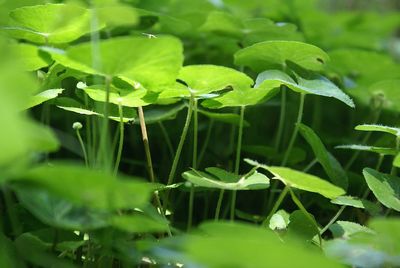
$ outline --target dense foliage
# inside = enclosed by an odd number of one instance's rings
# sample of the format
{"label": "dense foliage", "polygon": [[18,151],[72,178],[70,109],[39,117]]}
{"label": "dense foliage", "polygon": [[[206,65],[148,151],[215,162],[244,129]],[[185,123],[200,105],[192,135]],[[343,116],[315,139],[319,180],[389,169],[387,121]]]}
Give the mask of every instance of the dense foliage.
{"label": "dense foliage", "polygon": [[72,0],[59,1],[29,0],[9,1],[0,1],[0,121],[1,125],[0,140],[0,267],[141,267],[145,266],[228,267],[400,267],[400,178],[396,175],[400,162],[400,93],[400,15],[395,1],[239,0]]}

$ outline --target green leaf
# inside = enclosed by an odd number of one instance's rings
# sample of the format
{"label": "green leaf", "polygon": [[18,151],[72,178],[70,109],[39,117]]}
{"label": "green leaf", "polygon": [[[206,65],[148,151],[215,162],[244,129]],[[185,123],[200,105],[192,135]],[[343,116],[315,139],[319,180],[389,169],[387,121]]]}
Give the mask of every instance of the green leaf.
{"label": "green leaf", "polygon": [[[252,267],[310,267],[310,262],[315,267],[324,267],[328,268],[341,267],[341,265],[336,263],[332,260],[327,259],[324,255],[317,251],[310,250],[296,241],[286,241],[283,243],[276,234],[269,230],[242,223],[226,222],[208,222],[200,225],[199,230],[197,234],[185,236],[182,242],[183,249],[189,259],[196,264],[205,267],[247,267],[250,265]],[[295,258],[288,258],[288,256],[295,256]]]}
{"label": "green leaf", "polygon": [[344,221],[338,221],[329,227],[331,228],[329,228],[335,238],[349,239],[352,236],[359,233],[375,234],[375,232],[369,228],[367,227],[354,222]]}
{"label": "green leaf", "polygon": [[[186,107],[186,105],[182,103],[177,105],[167,106],[153,107],[153,106],[149,108],[144,110],[144,112],[145,120],[146,124],[152,124],[157,123],[162,121],[175,119],[178,113]],[[140,123],[136,121],[136,125]]]}
{"label": "green leaf", "polygon": [[218,34],[222,34],[236,38],[241,38],[243,35],[242,30],[243,26],[240,20],[228,13],[219,11],[213,11],[209,13],[209,14],[204,24],[199,29],[206,32],[212,32]]}
{"label": "green leaf", "polygon": [[400,167],[400,154],[397,154],[395,158],[394,157],[393,165],[396,167]]}
{"label": "green leaf", "polygon": [[162,219],[154,219],[142,213],[137,213],[130,215],[121,215],[115,216],[111,219],[111,223],[114,227],[126,232],[133,233],[137,233],[160,232],[164,232],[168,230],[168,222]]}
{"label": "green leaf", "polygon": [[[157,99],[157,95],[147,91],[146,89],[141,86],[137,88],[129,90],[125,89],[120,89],[111,85],[109,95],[109,102],[116,105],[121,105],[127,107],[135,107],[144,106],[148,105],[152,103]],[[93,85],[83,88],[83,89],[88,96],[92,99],[96,101],[105,102],[106,98],[106,89],[105,85]]]}
{"label": "green leaf", "polygon": [[312,129],[307,126],[303,124],[298,124],[299,132],[312,148],[313,151],[318,161],[322,166],[328,176],[334,184],[346,190],[348,186],[348,179],[346,173],[340,164],[336,159],[336,158],[329,153],[320,139],[317,135]]}
{"label": "green leaf", "polygon": [[201,103],[202,106],[212,109],[217,109],[225,107],[229,107],[246,106],[254,105],[261,102],[261,101],[265,101],[273,97],[278,91],[274,88],[266,89],[268,88],[245,88],[241,89],[233,90],[215,98],[206,100]]}
{"label": "green leaf", "polygon": [[[156,90],[159,86],[173,84],[182,65],[183,59],[181,42],[176,38],[168,36],[161,36],[156,38],[136,37],[121,37],[100,41],[98,45],[99,52],[94,53],[92,43],[84,43],[69,47],[66,51],[48,50],[55,61],[67,67],[87,73],[100,75],[108,77],[118,77],[132,85],[139,83],[146,89],[152,89]],[[92,58],[95,53],[96,61]],[[157,73],[157,80],[153,75]],[[97,63],[93,67],[93,62]]]}
{"label": "green leaf", "polygon": [[[234,125],[239,126],[240,122],[240,115],[231,113],[220,113],[207,111],[202,109],[198,109],[198,112],[203,115],[207,117],[216,121]],[[250,126],[250,124],[245,120],[244,119],[243,126],[246,127]]]}
{"label": "green leaf", "polygon": [[190,170],[192,171],[187,171],[182,174],[182,177],[197,186],[208,188],[230,190],[234,191],[239,190],[248,190],[265,189],[269,187],[269,179],[264,175],[260,173],[255,172],[250,175],[246,177],[244,176],[235,182],[226,182],[231,180],[225,179],[224,181],[220,179],[226,177],[221,177],[218,179],[206,173],[194,170]]}
{"label": "green leaf", "polygon": [[250,77],[243,73],[238,71],[231,68],[221,66],[213,65],[190,65],[188,66],[184,66],[180,71],[178,78],[186,83],[191,93],[197,96],[210,93],[216,91],[224,89],[228,87],[232,87],[234,89],[242,89],[251,87],[253,85],[253,81]]}
{"label": "green leaf", "polygon": [[283,72],[278,70],[268,70],[270,71],[265,71],[259,74],[256,81],[256,87],[269,89],[274,88],[279,88],[282,84],[294,91],[300,93],[306,94],[310,94],[334,98],[341,101],[347,105],[353,108],[355,107],[353,102],[351,98],[347,95],[333,83],[326,78],[321,76],[311,80],[304,79],[297,75],[297,82],[294,81],[290,76]]}
{"label": "green leaf", "polygon": [[48,225],[59,228],[73,230],[89,230],[101,228],[108,226],[108,222],[107,220],[108,214],[103,212],[96,212],[83,207],[80,207],[60,198],[56,195],[50,193],[44,190],[31,188],[32,187],[25,187],[21,186],[15,187],[17,196],[22,205],[28,210],[37,218]]}
{"label": "green leaf", "polygon": [[350,145],[341,145],[334,147],[337,149],[347,149],[354,150],[371,152],[384,155],[394,155],[396,154],[396,150],[392,148],[378,147],[374,146],[362,145],[352,144]]}
{"label": "green leaf", "polygon": [[284,210],[280,210],[273,214],[272,216],[269,223],[269,228],[272,230],[276,230],[278,231],[287,229],[290,219],[289,221],[290,215]]}
{"label": "green leaf", "polygon": [[89,11],[76,5],[68,4],[48,4],[44,5],[28,6],[15,9],[10,14],[11,19],[9,25],[5,28],[14,38],[22,39],[41,44],[49,43],[53,44],[70,42],[77,39],[92,30],[90,23],[91,15]]}
{"label": "green leaf", "polygon": [[400,137],[400,128],[395,127],[391,127],[382,125],[370,124],[363,124],[355,127],[356,130],[365,131],[371,131],[382,132],[386,133],[391,134],[397,137]]}
{"label": "green leaf", "polygon": [[43,103],[44,102],[55,98],[59,95],[65,90],[61,88],[59,89],[52,89],[46,90],[37,94],[36,95],[31,97],[29,102],[26,107],[26,109],[28,109]]}
{"label": "green leaf", "polygon": [[361,199],[356,197],[350,196],[340,196],[330,201],[332,202],[331,203],[339,205],[349,206],[352,207],[365,209],[371,213],[373,215],[375,215],[381,211],[380,207],[374,203],[365,199]]}
{"label": "green leaf", "polygon": [[[62,97],[57,99],[55,103],[58,108],[68,111],[83,115],[94,115],[104,117],[104,104],[96,105],[91,109],[87,108],[81,103],[70,98]],[[123,115],[123,122],[128,123],[133,122],[137,119],[137,115],[136,110],[130,107],[122,107]],[[111,104],[109,107],[109,119],[120,122],[119,110],[116,105]]]}
{"label": "green leaf", "polygon": [[314,218],[312,217],[314,216],[310,214],[306,215],[303,211],[299,210],[296,210],[290,214],[288,227],[288,231],[284,238],[287,238],[292,236],[296,236],[304,239],[308,241],[311,241],[313,237],[317,235],[319,231],[314,224],[310,221],[310,217]]}
{"label": "green leaf", "polygon": [[385,174],[369,168],[365,168],[363,171],[364,178],[366,179],[368,186],[371,190],[380,203],[387,207],[395,210],[400,212],[400,182],[398,177]]}
{"label": "green leaf", "polygon": [[32,45],[23,43],[18,43],[20,44],[15,44],[12,48],[15,54],[15,58],[25,71],[34,71],[50,65],[52,61],[50,56],[40,51],[37,46]]}
{"label": "green leaf", "polygon": [[329,56],[324,51],[317,47],[309,44],[295,41],[267,41],[258,43],[240,50],[234,55],[236,65],[247,66],[257,72],[261,72],[270,69],[278,68],[279,69],[285,69],[288,61],[296,64],[303,68],[315,71],[318,71],[323,69],[325,63],[329,60]]}
{"label": "green leaf", "polygon": [[96,14],[100,23],[106,25],[106,27],[131,26],[138,24],[139,18],[138,13],[135,8],[128,5],[122,4],[118,4],[116,5],[109,5],[97,8],[96,10]]}
{"label": "green leaf", "polygon": [[291,187],[311,192],[318,193],[330,199],[333,199],[341,195],[345,194],[344,190],[316,176],[312,175],[299,171],[284,167],[267,166],[248,159],[245,159],[246,162],[251,165],[265,169],[272,173],[275,177],[277,179],[281,181],[286,185]]}
{"label": "green leaf", "polygon": [[144,206],[150,198],[151,194],[157,187],[156,185],[144,182],[134,178],[116,178],[111,175],[101,171],[88,169],[80,165],[60,162],[56,162],[51,165],[40,165],[30,170],[15,180],[15,183],[22,183],[27,186],[30,185],[44,189],[58,196],[75,204],[89,208],[98,209],[109,210],[140,207]]}

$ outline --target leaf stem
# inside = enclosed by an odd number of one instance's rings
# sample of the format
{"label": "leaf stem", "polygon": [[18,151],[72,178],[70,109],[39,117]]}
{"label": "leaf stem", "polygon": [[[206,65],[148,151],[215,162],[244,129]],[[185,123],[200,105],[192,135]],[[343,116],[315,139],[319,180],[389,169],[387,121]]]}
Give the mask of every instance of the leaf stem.
{"label": "leaf stem", "polygon": [[[191,97],[194,99],[193,104],[193,118],[194,122],[193,127],[193,148],[192,165],[193,169],[197,169],[197,157],[198,137],[198,112],[197,107],[198,109],[198,103],[197,99],[193,96]],[[195,189],[193,184],[191,184],[189,200],[189,204],[188,221],[187,230],[190,230],[192,226],[193,216],[194,199]]]}
{"label": "leaf stem", "polygon": [[214,122],[213,118],[212,120],[211,118],[210,121],[207,131],[205,139],[201,150],[199,156],[198,163],[199,167],[202,161],[206,150],[209,142],[210,140],[212,130]]}
{"label": "leaf stem", "polygon": [[319,233],[321,237],[322,235],[322,234],[326,232],[329,228],[338,218],[342,213],[344,210],[346,206],[341,206],[337,213],[334,216],[328,223],[327,225],[322,228],[320,232]]}
{"label": "leaf stem", "polygon": [[300,96],[300,100],[297,118],[295,125],[294,131],[293,132],[287,149],[284,156],[281,166],[285,166],[286,165],[291,152],[298,134],[299,126],[297,126],[301,123],[303,114],[305,98],[305,94],[301,92]]}
{"label": "leaf stem", "polygon": [[159,120],[158,124],[164,137],[165,143],[166,141],[167,147],[171,158],[172,160],[174,156],[174,152],[170,137],[169,137],[168,133],[165,128],[164,124],[160,121]]}
{"label": "leaf stem", "polygon": [[283,133],[285,120],[286,114],[286,93],[287,95],[286,88],[283,86],[281,86],[281,105],[278,129],[276,137],[275,146],[275,151],[278,152],[279,150],[280,145]]}
{"label": "leaf stem", "polygon": [[105,167],[107,171],[110,170],[110,164],[109,143],[109,105],[110,93],[110,89],[112,78],[112,77],[107,76],[105,79],[105,85],[106,93],[104,105],[104,116],[101,134],[100,139],[99,157],[101,157],[101,165],[102,163],[104,168]]}
{"label": "leaf stem", "polygon": [[322,248],[322,239],[321,234],[319,230],[318,224],[308,211],[305,208],[301,202],[291,188],[289,186],[289,190],[293,201],[305,215],[315,227],[318,234],[319,242],[320,247]]}
{"label": "leaf stem", "polygon": [[[190,125],[193,109],[193,98],[190,98],[187,114],[185,122],[179,142],[176,151],[168,178],[167,185],[169,185],[173,184],[174,180],[175,174],[180,157],[183,147],[187,134]],[[170,189],[165,191],[164,200],[164,210],[165,212],[168,205]]]}
{"label": "leaf stem", "polygon": [[[238,139],[236,151],[235,170],[235,174],[238,175],[239,173],[240,167],[241,149],[242,145],[243,129],[245,106],[241,106],[240,111],[240,118],[238,135]],[[231,203],[230,216],[230,220],[233,221],[235,216],[235,208],[236,204],[237,192],[233,190],[232,195]]]}
{"label": "leaf stem", "polygon": [[[80,134],[80,133],[79,129],[76,129],[76,134],[82,150],[83,154],[86,167],[89,167],[88,157],[86,149],[84,143]],[[90,126],[85,126],[88,127]]]}
{"label": "leaf stem", "polygon": [[223,189],[221,189],[219,193],[219,195],[216,208],[215,213],[215,217],[213,218],[217,221],[219,218],[221,208],[224,194],[225,190]]}
{"label": "leaf stem", "polygon": [[265,226],[270,223],[269,222],[272,217],[276,212],[280,206],[287,194],[289,190],[289,187],[287,186],[285,186],[278,198],[274,206],[268,215],[267,218],[263,221],[263,225]]}
{"label": "leaf stem", "polygon": [[114,176],[116,176],[117,175],[121,159],[123,147],[124,137],[124,126],[123,115],[123,111],[121,103],[119,103],[118,106],[119,117],[120,119],[119,125],[120,129],[119,134],[119,144],[118,148],[117,155],[114,168]]}

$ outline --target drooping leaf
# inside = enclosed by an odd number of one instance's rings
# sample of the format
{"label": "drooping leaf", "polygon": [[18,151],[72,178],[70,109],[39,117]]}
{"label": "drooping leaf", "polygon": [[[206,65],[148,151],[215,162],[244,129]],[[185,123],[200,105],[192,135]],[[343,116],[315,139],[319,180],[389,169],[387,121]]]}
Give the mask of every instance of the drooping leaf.
{"label": "drooping leaf", "polygon": [[82,207],[76,206],[71,203],[56,196],[44,190],[20,186],[21,187],[15,187],[18,198],[22,205],[41,221],[51,226],[64,229],[75,230],[88,230],[102,228],[108,226],[107,217],[108,219],[108,214],[103,212],[98,212]]}
{"label": "drooping leaf", "polygon": [[147,109],[144,109],[145,120],[146,124],[152,124],[157,123],[162,121],[175,119],[178,113],[183,110],[186,106],[186,105],[182,103],[170,106],[151,107]]}
{"label": "drooping leaf", "polygon": [[[152,89],[156,90],[158,86],[172,84],[175,80],[181,67],[183,61],[182,46],[181,42],[176,38],[168,36],[161,36],[156,38],[136,37],[121,37],[104,40],[99,43],[99,53],[92,51],[93,47],[90,42],[84,43],[69,47],[65,51],[51,50],[47,50],[52,56],[55,61],[67,67],[87,73],[100,75],[108,77],[117,77],[128,82],[132,85],[139,83],[148,89]],[[96,60],[92,59],[94,54],[96,54]],[[157,74],[157,79],[154,79],[154,74]]]}
{"label": "drooping leaf", "polygon": [[379,206],[372,202],[368,200],[355,197],[351,196],[340,196],[330,201],[334,204],[348,206],[365,209],[365,210],[369,211],[372,215],[375,215],[381,210]]}
{"label": "drooping leaf", "polygon": [[144,182],[134,178],[116,178],[111,175],[104,172],[89,169],[79,165],[69,163],[57,162],[50,165],[44,164],[36,167],[19,176],[14,183],[18,184],[21,183],[25,186],[31,185],[48,191],[77,205],[95,209],[109,210],[140,207],[146,204],[149,199],[151,194],[157,187],[156,185]]}
{"label": "drooping leaf", "polygon": [[309,127],[303,124],[298,124],[299,132],[312,148],[313,151],[318,161],[322,166],[329,177],[334,184],[346,190],[348,186],[348,179],[346,173],[340,164],[336,159],[336,158],[329,153],[320,139],[314,131]]}
{"label": "drooping leaf", "polygon": [[38,105],[44,102],[55,98],[59,95],[65,90],[61,88],[59,89],[52,89],[46,90],[35,95],[31,97],[29,102],[26,107],[26,109],[28,109]]}
{"label": "drooping leaf", "polygon": [[[293,266],[293,259],[286,256],[296,256],[295,262],[297,267],[308,267],[311,263],[316,267],[340,267],[342,266],[327,258],[318,252],[307,249],[296,241],[287,241],[283,244],[277,235],[266,229],[256,227],[241,223],[215,222],[208,222],[200,225],[198,234],[185,237],[182,242],[183,250],[191,261],[201,266],[214,267],[245,267],[249,265],[253,267],[263,267],[267,266],[276,267],[289,267]],[[259,248],[270,249],[266,251],[259,251]],[[209,248],[213,248],[212,252]]]}
{"label": "drooping leaf", "polygon": [[387,155],[395,155],[397,151],[392,148],[380,147],[364,145],[352,144],[350,145],[341,145],[334,147],[337,149],[346,149],[362,151],[373,152],[378,154]]}
{"label": "drooping leaf", "polygon": [[302,211],[300,210],[296,210],[290,214],[287,234],[285,236],[286,239],[290,237],[295,236],[302,238],[308,241],[311,241],[313,237],[317,235],[319,231],[313,223],[311,222],[309,217],[314,217],[311,214],[307,215]]}
{"label": "drooping leaf", "polygon": [[371,190],[380,203],[387,207],[395,210],[400,212],[400,181],[398,177],[378,172],[378,171],[368,168],[363,169],[363,174],[368,186]]}
{"label": "drooping leaf", "polygon": [[223,181],[219,178],[214,177],[206,173],[194,170],[190,170],[192,171],[187,171],[182,174],[183,178],[189,181],[197,186],[216,189],[233,190],[233,191],[240,190],[248,190],[265,189],[269,187],[269,179],[264,175],[260,173],[256,172],[246,177],[244,176],[235,182],[231,182]]}
{"label": "drooping leaf", "polygon": [[284,167],[267,166],[248,159],[244,160],[251,165],[262,168],[272,173],[275,177],[277,179],[281,181],[286,185],[291,187],[311,192],[318,193],[328,198],[333,199],[341,195],[345,194],[344,190],[316,176],[299,171]]}
{"label": "drooping leaf", "polygon": [[400,128],[395,127],[391,127],[382,125],[370,124],[363,124],[355,127],[356,130],[365,131],[371,131],[382,132],[386,133],[391,134],[397,137],[400,137]]}
{"label": "drooping leaf", "polygon": [[[55,103],[57,107],[62,109],[68,111],[83,115],[93,115],[97,116],[104,117],[104,104],[97,105],[91,109],[87,108],[79,102],[73,99],[65,97],[62,97],[57,99]],[[137,118],[137,114],[134,108],[122,106],[123,122],[127,123],[134,122]],[[111,104],[109,107],[109,119],[120,122],[119,110],[116,105]]]}
{"label": "drooping leaf", "polygon": [[234,56],[235,58],[235,64],[242,66],[248,66],[258,73],[270,69],[280,69],[285,68],[288,62],[292,62],[306,69],[317,71],[322,70],[325,63],[329,60],[329,56],[324,51],[317,47],[309,44],[295,41],[264,41],[239,50]]}
{"label": "drooping leaf", "polygon": [[256,87],[272,89],[270,88],[278,88],[282,85],[284,85],[296,92],[306,94],[310,94],[322,96],[335,98],[341,101],[347,105],[353,108],[355,107],[353,102],[351,98],[347,95],[333,83],[326,78],[321,76],[311,80],[304,79],[297,75],[297,82],[294,81],[290,76],[283,72],[278,70],[268,70],[270,71],[265,71],[259,74],[256,81]]}
{"label": "drooping leaf", "polygon": [[96,30],[99,28],[91,29],[90,20],[91,13],[87,10],[76,5],[68,4],[47,4],[45,5],[27,6],[15,9],[10,14],[11,19],[8,26],[4,28],[15,38],[22,39],[41,44],[49,43],[53,44],[70,42],[77,39],[91,30]]}
{"label": "drooping leaf", "polygon": [[375,234],[375,232],[369,228],[365,226],[363,226],[357,223],[348,221],[338,221],[329,227],[331,228],[329,228],[335,238],[339,238],[348,239],[353,235],[359,233]]}
{"label": "drooping leaf", "polygon": [[112,226],[124,231],[131,233],[138,233],[159,232],[164,232],[168,230],[168,222],[162,219],[154,219],[142,213],[136,213],[131,215],[120,215],[112,217],[111,222]]}

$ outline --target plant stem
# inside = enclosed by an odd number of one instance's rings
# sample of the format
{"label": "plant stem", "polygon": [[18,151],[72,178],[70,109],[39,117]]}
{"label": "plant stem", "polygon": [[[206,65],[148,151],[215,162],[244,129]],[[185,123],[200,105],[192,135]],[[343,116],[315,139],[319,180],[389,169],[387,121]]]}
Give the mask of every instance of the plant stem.
{"label": "plant stem", "polygon": [[[90,166],[89,165],[87,152],[81,136],[80,133],[80,132],[77,128],[76,133],[77,137],[81,147],[83,154],[85,162],[86,167]],[[90,126],[85,126],[88,127]]]}
{"label": "plant stem", "polygon": [[117,155],[114,168],[114,176],[116,176],[118,172],[119,166],[121,159],[123,147],[124,137],[124,130],[123,111],[122,106],[119,102],[118,107],[119,114],[120,120],[119,125],[120,129],[119,134],[119,144],[118,148]]}
{"label": "plant stem", "polygon": [[[400,148],[400,137],[396,137],[396,145],[395,150],[396,148],[396,155],[399,152]],[[394,165],[392,165],[391,171],[391,175],[395,175],[394,176],[398,174],[396,174],[397,172],[397,167]],[[396,157],[395,155],[394,157]]]}
{"label": "plant stem", "polygon": [[[198,103],[197,99],[193,96],[192,95],[193,101],[193,117],[194,121],[193,144],[193,148],[192,165],[193,169],[197,169],[197,157],[198,137],[198,113],[197,109]],[[187,230],[190,230],[192,226],[193,216],[194,199],[195,189],[193,184],[191,184],[190,194],[189,199],[189,204],[188,221]]]}
{"label": "plant stem", "polygon": [[[243,129],[245,106],[241,106],[240,111],[240,118],[238,135],[238,139],[236,151],[235,169],[234,171],[237,176],[239,173],[240,167],[241,149],[242,145]],[[235,211],[237,192],[233,190],[232,194],[231,205],[230,216],[230,220],[233,221],[235,216]]]}
{"label": "plant stem", "polygon": [[110,87],[112,79],[112,77],[107,76],[105,79],[106,96],[104,106],[104,116],[101,134],[100,141],[99,156],[100,156],[102,160],[101,164],[103,164],[107,171],[110,170],[110,166],[109,145],[109,105],[110,91]]}
{"label": "plant stem", "polygon": [[220,212],[222,204],[224,193],[225,192],[222,188],[219,193],[219,195],[216,208],[215,213],[215,215],[214,219],[217,220],[219,219]]}
{"label": "plant stem", "polygon": [[320,247],[322,248],[322,239],[320,231],[319,233],[319,228],[317,223],[313,217],[311,215],[305,208],[301,202],[291,188],[289,186],[289,189],[292,199],[294,202],[305,215],[315,227],[318,234],[319,242]]}
{"label": "plant stem", "polygon": [[168,133],[165,128],[164,124],[160,121],[159,120],[158,124],[164,137],[165,142],[166,142],[171,159],[173,159],[174,155],[174,152],[170,137],[169,137]]}
{"label": "plant stem", "polygon": [[[167,185],[169,185],[173,184],[174,180],[175,174],[180,157],[182,150],[187,134],[190,125],[192,113],[193,111],[193,98],[190,98],[189,105],[185,122],[180,139],[179,143],[178,144],[171,168],[168,178]],[[166,189],[164,199],[164,210],[165,212],[168,205],[169,199],[169,195],[170,191]]]}
{"label": "plant stem", "polygon": [[264,226],[268,225],[270,220],[272,217],[276,212],[286,196],[289,190],[289,187],[287,186],[285,186],[278,198],[274,206],[267,217],[263,222],[263,223]]}
{"label": "plant stem", "polygon": [[155,179],[153,167],[151,154],[148,137],[144,114],[143,109],[140,105],[138,108],[138,112],[140,124],[141,129],[142,139],[144,146],[146,158],[148,173],[149,171],[150,181],[155,184]]}
{"label": "plant stem", "polygon": [[307,172],[318,162],[317,158],[314,158],[303,170],[303,172]]}
{"label": "plant stem", "polygon": [[305,95],[306,94],[302,93],[300,95],[300,99],[299,108],[294,130],[292,135],[287,149],[284,156],[281,166],[285,166],[286,165],[292,149],[294,145],[295,141],[297,137],[299,126],[297,126],[301,123],[303,114],[304,107]]}
{"label": "plant stem", "polygon": [[212,130],[214,122],[213,118],[212,120],[211,118],[210,121],[206,135],[201,151],[199,156],[198,163],[199,167],[202,161],[206,150],[209,142],[210,140]]}
{"label": "plant stem", "polygon": [[323,233],[328,230],[331,225],[335,222],[342,213],[344,210],[346,206],[341,206],[341,207],[338,211],[334,216],[328,223],[325,227],[323,227],[319,234],[322,236]]}
{"label": "plant stem", "polygon": [[286,88],[283,86],[281,86],[281,105],[278,129],[276,136],[275,147],[275,151],[278,152],[279,150],[280,145],[283,133],[284,126],[286,114],[286,93],[287,95]]}

